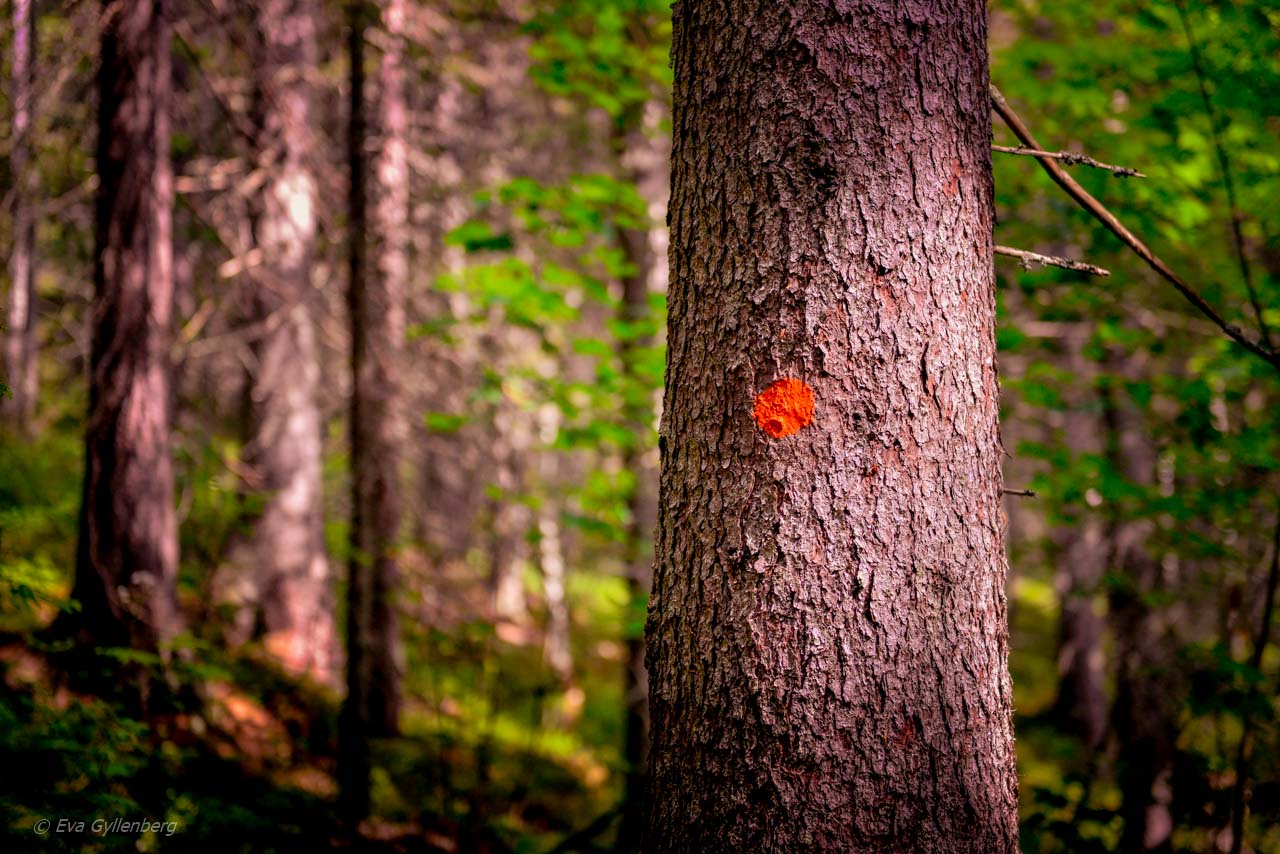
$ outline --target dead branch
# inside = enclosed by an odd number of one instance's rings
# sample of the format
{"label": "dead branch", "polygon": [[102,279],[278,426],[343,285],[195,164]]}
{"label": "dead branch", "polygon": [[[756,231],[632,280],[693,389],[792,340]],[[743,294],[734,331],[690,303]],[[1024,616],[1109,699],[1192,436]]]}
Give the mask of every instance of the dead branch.
{"label": "dead branch", "polygon": [[[1154,271],[1171,285],[1190,303],[1229,337],[1280,371],[1280,354],[1239,327],[1223,318],[1202,296],[1183,280],[1162,260],[1120,222],[1110,211],[1082,187],[1053,158],[1037,157],[1037,161],[1050,177],[1078,204],[1097,219],[1122,241]],[[998,89],[992,84],[991,92],[994,109],[1024,145],[1032,149],[1043,150],[1026,125],[1012,109]]]}
{"label": "dead branch", "polygon": [[1045,151],[1021,146],[1013,147],[997,145],[992,145],[993,151],[1009,154],[1031,156],[1039,158],[1048,158],[1058,160],[1069,165],[1085,165],[1110,172],[1120,177],[1133,177],[1144,178],[1149,177],[1135,169],[1104,163],[1084,154],[1067,151]]}
{"label": "dead branch", "polygon": [[1000,245],[995,245],[994,253],[1020,259],[1023,269],[1030,269],[1032,264],[1038,264],[1044,266],[1054,266],[1104,277],[1109,276],[1110,272],[1103,268],[1088,263],[1075,261],[1057,256],[1050,256]]}

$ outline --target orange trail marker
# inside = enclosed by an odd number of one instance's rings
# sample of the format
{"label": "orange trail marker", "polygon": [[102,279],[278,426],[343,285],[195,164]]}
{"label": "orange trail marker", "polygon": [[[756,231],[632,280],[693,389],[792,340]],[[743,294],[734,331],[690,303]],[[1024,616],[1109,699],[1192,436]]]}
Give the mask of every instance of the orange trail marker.
{"label": "orange trail marker", "polygon": [[814,395],[812,390],[804,381],[793,378],[784,378],[774,382],[755,398],[754,417],[759,427],[772,438],[781,438],[794,434],[812,422],[814,413]]}

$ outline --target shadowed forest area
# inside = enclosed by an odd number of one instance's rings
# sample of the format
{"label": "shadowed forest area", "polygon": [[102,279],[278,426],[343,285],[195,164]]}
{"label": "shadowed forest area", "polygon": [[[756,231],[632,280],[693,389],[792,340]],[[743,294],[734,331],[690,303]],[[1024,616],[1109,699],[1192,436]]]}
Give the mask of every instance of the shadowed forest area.
{"label": "shadowed forest area", "polygon": [[1040,0],[864,0],[485,0],[6,0],[0,25],[0,245],[4,252],[0,425],[0,847],[7,851],[203,851],[600,852],[605,851],[1280,852],[1280,645],[1273,627],[1280,575],[1280,6],[1271,0],[1051,3]]}

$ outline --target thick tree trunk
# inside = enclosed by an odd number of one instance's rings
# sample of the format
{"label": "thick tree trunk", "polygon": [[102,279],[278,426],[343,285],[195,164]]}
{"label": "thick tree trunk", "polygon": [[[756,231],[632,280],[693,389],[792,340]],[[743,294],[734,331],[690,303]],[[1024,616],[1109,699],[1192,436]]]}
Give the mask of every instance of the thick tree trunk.
{"label": "thick tree trunk", "polygon": [[[992,257],[992,202],[985,10],[981,3],[684,2],[674,7],[675,92],[669,345],[655,585],[648,629],[654,797],[645,850],[1009,852],[1017,848],[1016,787],[1007,656]],[[773,386],[782,377],[806,382],[816,400],[810,416],[799,382]]]}
{"label": "thick tree trunk", "polygon": [[95,266],[84,490],[73,596],[83,608],[70,618],[81,642],[101,646],[130,644],[151,650],[181,627],[175,592],[178,550],[170,444],[170,358],[172,299],[171,222],[173,183],[168,151],[171,78],[166,4],[160,0],[135,0],[129,3],[106,2],[101,48]]}
{"label": "thick tree trunk", "polygon": [[[1060,719],[1092,752],[1101,746],[1107,727],[1103,638],[1104,621],[1094,604],[1110,553],[1106,527],[1100,514],[1085,511],[1075,524],[1058,529],[1059,548],[1056,586],[1061,604],[1058,653],[1059,685],[1055,711]],[[1100,416],[1100,402],[1092,386],[1096,370],[1083,353],[1089,329],[1082,323],[1068,338],[1068,364],[1081,387],[1077,389],[1064,422],[1064,440],[1076,455],[1105,453],[1101,439],[1107,432]]]}
{"label": "thick tree trunk", "polygon": [[399,577],[396,556],[401,514],[400,447],[404,432],[401,413],[399,368],[404,332],[404,303],[408,269],[407,218],[408,212],[407,117],[400,41],[405,11],[403,0],[390,0],[382,8],[382,23],[389,38],[379,66],[377,120],[382,132],[375,168],[375,256],[372,276],[365,267],[367,228],[365,175],[364,26],[371,7],[360,0],[349,4],[351,79],[348,154],[350,169],[350,233],[349,304],[352,339],[351,463],[352,483],[352,519],[348,590],[348,694],[343,708],[339,775],[343,816],[351,823],[366,816],[369,806],[369,739],[398,732],[400,669],[398,621],[392,598]]}
{"label": "thick tree trunk", "polygon": [[16,428],[22,432],[28,430],[34,414],[38,388],[34,317],[35,309],[35,221],[31,211],[38,187],[31,147],[32,110],[35,57],[35,18],[32,0],[13,0],[12,88],[13,120],[10,166],[13,175],[12,206],[13,243],[8,265],[10,285],[6,301],[4,323],[4,373],[0,376],[10,387],[13,397],[0,403]]}
{"label": "thick tree trunk", "polygon": [[332,574],[324,543],[323,494],[323,423],[317,399],[320,371],[312,310],[311,270],[316,228],[316,183],[311,170],[312,87],[308,78],[316,60],[313,13],[308,0],[267,0],[254,6],[254,89],[259,167],[265,177],[251,201],[255,262],[250,265],[252,321],[264,329],[253,345],[254,360],[248,387],[248,436],[245,451],[246,489],[260,499],[249,540],[234,552],[229,563],[240,588],[237,639],[242,640],[261,625],[267,650],[289,670],[331,682],[337,673],[337,649]]}

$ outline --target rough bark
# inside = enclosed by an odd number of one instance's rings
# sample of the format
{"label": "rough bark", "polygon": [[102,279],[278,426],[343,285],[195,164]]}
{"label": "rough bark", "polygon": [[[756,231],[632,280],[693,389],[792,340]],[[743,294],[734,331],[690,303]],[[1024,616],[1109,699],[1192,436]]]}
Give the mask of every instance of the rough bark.
{"label": "rough bark", "polygon": [[[1107,731],[1107,700],[1105,690],[1103,638],[1104,621],[1095,604],[1110,553],[1105,520],[1098,514],[1084,511],[1075,524],[1061,528],[1057,533],[1060,549],[1057,561],[1056,586],[1061,604],[1058,645],[1059,690],[1055,712],[1068,728],[1092,751],[1100,747]],[[1107,433],[1101,417],[1101,405],[1092,387],[1095,373],[1092,363],[1083,354],[1088,328],[1082,324],[1067,340],[1069,366],[1081,387],[1076,390],[1063,426],[1064,440],[1076,455],[1101,455],[1106,451],[1100,440]]]}
{"label": "rough bark", "polygon": [[308,77],[316,61],[313,11],[308,0],[267,0],[253,7],[254,118],[261,182],[250,200],[254,259],[249,268],[251,322],[264,330],[252,343],[253,356],[246,395],[248,434],[244,453],[245,489],[256,501],[251,535],[231,553],[227,571],[233,578],[229,597],[238,609],[231,640],[244,642],[260,627],[265,648],[291,672],[308,674],[324,682],[335,679],[338,664],[332,574],[324,543],[323,492],[323,422],[317,398],[320,376],[310,277],[316,230],[316,182],[311,170],[312,87]]}
{"label": "rough bark", "polygon": [[94,286],[84,488],[73,596],[83,609],[68,618],[80,643],[98,646],[125,645],[153,649],[181,627],[175,592],[178,550],[170,443],[170,355],[173,287],[171,233],[173,182],[169,156],[171,75],[166,5],[162,0],[138,0],[128,3],[104,3],[99,90],[98,190],[96,203]]}
{"label": "rough bark", "polygon": [[[675,82],[669,357],[662,431],[661,516],[648,632],[654,797],[644,849],[653,851],[790,850],[1005,852],[1017,849],[1016,788],[1007,657],[992,256],[992,202],[985,9],[981,3],[685,2],[675,5],[673,58]],[[805,380],[817,397],[813,422],[792,435],[772,440],[752,419],[753,397],[784,376]]]}
{"label": "rough bark", "polygon": [[12,12],[13,31],[11,100],[13,108],[12,147],[9,157],[13,177],[12,202],[13,243],[8,264],[10,285],[6,300],[4,324],[4,375],[0,376],[10,387],[12,398],[0,402],[15,427],[21,432],[28,430],[34,413],[38,390],[35,327],[35,222],[31,209],[38,189],[37,173],[32,161],[31,136],[36,34],[33,0],[14,0]]}
{"label": "rough bark", "polygon": [[398,621],[392,597],[399,578],[396,554],[401,516],[400,449],[404,432],[400,401],[400,361],[404,330],[404,301],[408,275],[407,120],[400,41],[405,10],[402,0],[389,0],[382,8],[382,23],[389,38],[378,68],[377,122],[381,132],[374,172],[376,234],[373,271],[366,270],[367,216],[365,152],[364,29],[371,7],[360,1],[349,4],[351,77],[348,152],[350,171],[350,229],[349,304],[352,344],[351,452],[352,518],[348,589],[348,692],[343,711],[339,774],[344,818],[356,822],[369,812],[369,738],[391,735],[398,731],[400,670]]}

